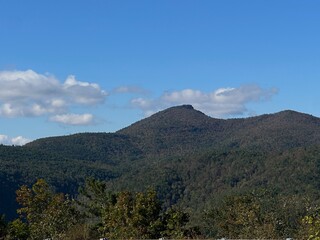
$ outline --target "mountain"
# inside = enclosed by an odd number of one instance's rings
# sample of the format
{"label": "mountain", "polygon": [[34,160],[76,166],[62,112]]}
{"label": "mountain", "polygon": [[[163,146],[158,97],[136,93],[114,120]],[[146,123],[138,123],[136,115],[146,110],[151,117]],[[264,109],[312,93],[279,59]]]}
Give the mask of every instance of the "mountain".
{"label": "mountain", "polygon": [[24,147],[51,153],[54,152],[63,152],[63,157],[74,158],[84,160],[100,160],[104,158],[110,161],[120,158],[136,157],[141,154],[156,155],[160,153],[179,155],[179,151],[183,153],[192,151],[218,147],[227,147],[234,146],[252,148],[259,146],[266,150],[277,148],[279,150],[283,150],[291,147],[306,146],[320,143],[320,119],[309,115],[293,111],[284,111],[274,114],[270,114],[254,117],[238,119],[229,119],[225,120],[212,118],[195,109],[190,105],[181,105],[183,106],[174,107],[161,111],[114,133],[84,133],[67,136],[43,138],[32,142],[28,144]]}
{"label": "mountain", "polygon": [[320,119],[313,116],[293,111],[285,111],[248,118],[232,119],[217,119],[207,116],[189,105],[182,105],[161,111],[114,133],[83,133],[66,136],[45,138],[34,141],[22,147],[0,146],[0,181],[3,186],[0,193],[0,213],[4,212],[11,217],[14,212],[14,191],[22,184],[30,184],[40,177],[44,178],[59,190],[73,194],[77,192],[77,187],[82,184],[86,177],[91,176],[107,181],[111,190],[120,190],[127,189],[135,191],[143,190],[150,186],[155,187],[167,205],[178,204],[193,213],[200,213],[211,201],[231,192],[239,192],[259,188],[272,188],[282,194],[307,195],[312,199],[319,198],[320,176]]}
{"label": "mountain", "polygon": [[205,115],[201,112],[196,110],[190,105],[181,105],[183,106],[173,107],[157,113],[152,116],[135,123],[130,126],[119,131],[117,133],[125,135],[134,138],[141,148],[146,152],[154,154],[158,153],[174,155],[179,155],[179,153],[186,154],[197,149],[201,149],[209,147],[219,139],[225,130],[223,124],[225,120],[214,119]]}

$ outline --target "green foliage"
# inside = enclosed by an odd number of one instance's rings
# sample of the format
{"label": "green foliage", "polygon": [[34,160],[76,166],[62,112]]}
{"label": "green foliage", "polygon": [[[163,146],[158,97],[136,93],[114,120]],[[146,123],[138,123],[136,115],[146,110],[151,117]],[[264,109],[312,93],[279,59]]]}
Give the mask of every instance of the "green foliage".
{"label": "green foliage", "polygon": [[[108,190],[107,183],[90,178],[81,190],[77,201],[72,200],[63,194],[54,192],[49,184],[42,179],[38,179],[36,183],[30,188],[24,185],[17,190],[17,200],[22,207],[18,210],[20,218],[6,224],[3,217],[0,219],[2,234],[0,239],[13,240],[46,239],[82,240],[97,239],[101,237],[107,237],[111,239],[154,239],[162,237],[170,239],[196,238],[203,237],[205,232],[201,233],[199,227],[190,227],[190,215],[176,206],[165,209],[162,208],[163,204],[157,196],[157,192],[151,189],[144,192],[135,192],[121,191],[116,193]],[[306,214],[307,201],[296,196],[282,195],[275,191],[261,189],[245,193],[229,195],[221,199],[216,200],[205,216],[207,227],[206,231],[207,237],[277,239],[289,237],[300,238],[319,239],[320,217],[318,208],[309,208],[309,212]]]}
{"label": "green foliage", "polygon": [[305,201],[294,197],[280,196],[268,191],[262,190],[244,194],[227,196],[222,201],[222,203],[215,205],[206,215],[206,220],[208,224],[208,228],[212,235],[217,237],[238,238],[255,238],[276,239],[290,237],[298,237],[301,230],[301,222],[300,220],[304,213]]}
{"label": "green foliage", "polygon": [[303,234],[304,234],[304,238],[310,240],[319,240],[320,238],[320,207],[316,206],[318,207],[308,207],[308,211],[306,215],[303,217],[302,221],[304,225],[305,228]]}
{"label": "green foliage", "polygon": [[[239,196],[230,196],[226,198],[223,202],[222,206],[217,208],[212,209],[209,216],[212,220],[212,223],[217,232],[217,236],[221,237],[234,238],[255,238],[259,237],[266,238],[273,238],[275,237],[271,231],[263,232],[264,228],[268,229],[271,222],[273,221],[272,216],[263,216],[261,213],[261,205],[254,196],[250,195],[241,195]],[[259,234],[264,233],[263,236]],[[273,229],[272,225],[270,229]]]}
{"label": "green foliage", "polygon": [[65,232],[79,221],[80,214],[75,209],[73,205],[73,201],[61,193],[57,194],[52,191],[47,183],[42,179],[38,179],[36,183],[30,188],[24,185],[17,192],[17,201],[23,207],[18,210],[20,217],[26,219],[30,234],[30,239],[42,239],[46,238],[61,239],[65,239]]}
{"label": "green foliage", "polygon": [[153,190],[149,190],[144,193],[140,192],[134,193],[126,191],[122,191],[117,193],[110,193],[107,189],[106,184],[100,181],[92,179],[88,179],[85,186],[81,189],[79,199],[79,204],[87,214],[88,221],[94,223],[101,236],[104,236],[113,239],[151,239],[163,237],[185,237],[186,230],[185,226],[189,221],[188,215],[181,211],[170,209],[166,212],[163,212],[157,193]]}
{"label": "green foliage", "polygon": [[8,228],[7,234],[5,239],[8,240],[27,240],[30,234],[29,230],[29,226],[20,219],[17,219],[9,223]]}
{"label": "green foliage", "polygon": [[115,196],[111,194],[105,182],[91,178],[87,178],[84,186],[79,189],[79,194],[77,204],[82,208],[83,208],[88,218],[99,220],[98,224],[101,224],[101,219],[103,213],[114,200]]}
{"label": "green foliage", "polygon": [[165,229],[162,233],[162,236],[167,238],[174,239],[181,239],[185,237],[190,237],[189,234],[189,230],[190,229],[186,228],[186,225],[189,221],[189,215],[186,213],[178,209],[174,208],[171,208],[166,211],[162,220],[163,224],[165,225]]}
{"label": "green foliage", "polygon": [[99,235],[88,223],[84,223],[82,224],[77,224],[71,227],[65,234],[64,240],[86,240],[99,239]]}

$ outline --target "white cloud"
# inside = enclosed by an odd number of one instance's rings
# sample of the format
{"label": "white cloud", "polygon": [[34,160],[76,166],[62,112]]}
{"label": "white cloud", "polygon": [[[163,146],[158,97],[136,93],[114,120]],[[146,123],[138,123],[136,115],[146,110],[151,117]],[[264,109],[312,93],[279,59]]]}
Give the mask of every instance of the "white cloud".
{"label": "white cloud", "polygon": [[17,145],[19,146],[24,145],[32,140],[25,138],[21,136],[19,136],[11,138],[9,136],[5,135],[0,135],[0,144],[9,145]]}
{"label": "white cloud", "polygon": [[106,99],[107,93],[100,88],[98,84],[78,81],[73,75],[68,76],[64,83],[59,82],[54,76],[39,74],[31,70],[25,71],[0,71],[0,116],[5,117],[14,117],[49,116],[67,114],[70,108],[75,106],[79,107],[84,106],[88,107],[89,106],[103,103]]}
{"label": "white cloud", "polygon": [[165,108],[176,105],[185,104],[192,104],[197,109],[205,113],[214,117],[224,117],[242,115],[248,112],[246,105],[251,102],[258,102],[268,100],[275,94],[277,93],[277,89],[263,89],[256,85],[246,85],[238,88],[220,88],[211,92],[206,92],[190,89],[185,89],[180,91],[166,92],[156,99],[150,99],[138,98],[132,99],[131,104],[135,107],[139,108],[144,111],[145,114],[148,115]]}
{"label": "white cloud", "polygon": [[17,136],[19,137],[12,138],[11,141],[13,145],[23,145],[31,141],[31,140],[25,138],[21,136]]}
{"label": "white cloud", "polygon": [[136,86],[121,86],[116,88],[112,91],[115,93],[123,93],[140,94],[147,94],[148,92],[148,91],[140,87]]}
{"label": "white cloud", "polygon": [[70,75],[66,80],[63,85],[63,90],[64,88],[65,92],[75,103],[89,105],[100,103],[104,101],[107,94],[105,91],[101,90],[98,84],[93,83],[83,82],[77,81],[73,75]]}
{"label": "white cloud", "polygon": [[50,120],[54,122],[57,122],[62,124],[71,125],[88,125],[93,124],[94,120],[94,118],[92,114],[63,114],[61,115],[56,115],[51,117]]}
{"label": "white cloud", "polygon": [[142,98],[134,98],[136,99],[132,99],[131,103],[135,106],[140,107],[138,108],[147,109],[156,107],[154,105],[155,102],[151,100]]}

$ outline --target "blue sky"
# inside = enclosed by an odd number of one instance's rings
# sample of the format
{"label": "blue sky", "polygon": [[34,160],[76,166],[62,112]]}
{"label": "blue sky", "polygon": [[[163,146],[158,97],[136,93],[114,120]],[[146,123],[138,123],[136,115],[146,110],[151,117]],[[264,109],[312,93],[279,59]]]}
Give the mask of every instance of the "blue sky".
{"label": "blue sky", "polygon": [[70,134],[80,132],[113,132],[167,107],[183,104],[191,104],[208,115],[221,118],[244,117],[290,109],[311,114],[320,117],[319,101],[320,69],[320,1],[270,0],[181,1],[177,0],[146,1],[68,0],[44,1],[0,0],[0,142],[7,144],[19,144],[42,137]]}

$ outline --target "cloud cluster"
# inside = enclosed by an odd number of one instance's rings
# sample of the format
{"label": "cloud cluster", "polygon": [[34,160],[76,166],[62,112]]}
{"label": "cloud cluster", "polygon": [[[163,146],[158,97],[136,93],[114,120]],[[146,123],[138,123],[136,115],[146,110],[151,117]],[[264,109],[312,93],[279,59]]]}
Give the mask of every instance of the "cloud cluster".
{"label": "cloud cluster", "polygon": [[63,124],[72,125],[89,125],[93,123],[94,118],[92,114],[62,114],[60,115],[56,115],[51,117],[50,119],[51,121]]}
{"label": "cloud cluster", "polygon": [[156,99],[136,98],[131,100],[132,105],[144,111],[145,115],[150,115],[158,111],[171,106],[183,104],[192,104],[197,109],[213,117],[224,117],[242,115],[248,112],[246,105],[251,102],[258,102],[267,100],[277,93],[277,89],[263,89],[256,85],[247,85],[237,88],[221,88],[211,92],[207,92],[191,89],[187,89],[179,91],[167,92],[163,93],[160,97]]}
{"label": "cloud cluster", "polygon": [[[108,95],[98,84],[79,81],[72,74],[62,83],[50,74],[39,74],[32,70],[26,71],[0,71],[0,117],[28,117],[45,116],[50,121],[65,125],[88,125],[96,123],[95,118],[92,114],[88,113],[76,114],[71,111],[75,106],[78,110],[83,107],[87,107],[103,103]],[[191,104],[196,108],[214,117],[224,117],[244,115],[248,112],[247,105],[248,103],[264,101],[269,99],[278,91],[275,89],[263,89],[257,85],[246,85],[236,88],[221,88],[208,92],[192,89],[185,89],[180,91],[164,92],[159,98],[147,98],[148,91],[136,86],[121,86],[111,91],[111,94],[134,94],[140,96],[131,100],[131,105],[143,111],[146,116],[150,115],[160,110],[176,105],[187,104]]]}
{"label": "cloud cluster", "polygon": [[28,139],[21,136],[19,136],[11,138],[10,137],[6,135],[1,135],[0,133],[0,144],[9,145],[15,145],[20,146],[25,144],[31,141],[31,140]]}
{"label": "cloud cluster", "polygon": [[26,71],[4,71],[0,72],[0,116],[5,117],[11,117],[49,116],[50,120],[67,124],[78,125],[84,124],[87,125],[93,121],[93,116],[88,114],[69,114],[70,108],[74,106],[89,106],[104,103],[107,93],[94,83],[83,82],[76,80],[75,76],[71,75],[62,83],[57,80],[54,76],[39,74],[31,70]]}

